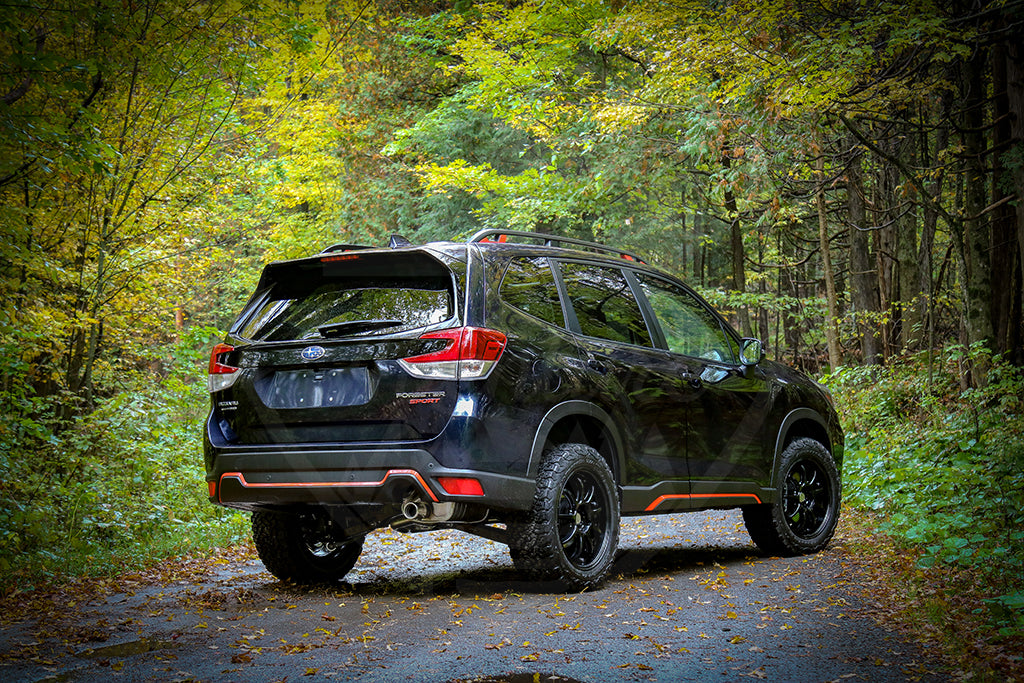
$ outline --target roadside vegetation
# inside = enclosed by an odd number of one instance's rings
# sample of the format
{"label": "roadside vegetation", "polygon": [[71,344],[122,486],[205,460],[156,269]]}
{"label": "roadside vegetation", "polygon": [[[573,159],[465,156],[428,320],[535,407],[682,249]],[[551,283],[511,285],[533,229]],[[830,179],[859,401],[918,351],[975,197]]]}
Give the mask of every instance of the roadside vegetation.
{"label": "roadside vegetation", "polygon": [[[165,367],[163,377],[146,371],[122,374],[117,392],[98,400],[95,409],[67,429],[59,424],[59,398],[49,402],[33,396],[21,396],[20,412],[7,412],[0,420],[0,450],[18,456],[0,458],[0,490],[4,503],[0,510],[0,594],[25,591],[78,576],[104,577],[142,569],[166,558],[244,542],[248,535],[248,518],[209,503],[203,475],[201,430],[208,403],[204,372],[211,338],[220,339],[217,330],[201,328],[169,346],[150,349],[149,358]],[[6,359],[19,357],[15,350]]]}
{"label": "roadside vegetation", "polygon": [[989,358],[992,368],[985,388],[962,388],[963,368],[981,350],[952,346],[877,367],[843,368],[824,379],[834,394],[847,436],[843,473],[844,499],[855,559],[868,579],[863,588],[879,613],[918,639],[941,648],[954,671],[971,680],[1012,680],[1024,671],[1024,558],[1024,375],[1020,368]]}

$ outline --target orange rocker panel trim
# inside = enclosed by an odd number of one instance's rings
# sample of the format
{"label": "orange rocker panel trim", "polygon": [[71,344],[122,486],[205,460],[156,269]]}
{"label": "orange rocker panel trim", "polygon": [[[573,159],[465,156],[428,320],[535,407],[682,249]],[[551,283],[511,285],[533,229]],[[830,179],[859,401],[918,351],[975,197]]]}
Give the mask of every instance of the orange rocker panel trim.
{"label": "orange rocker panel trim", "polygon": [[650,512],[654,510],[666,500],[688,500],[703,499],[726,498],[742,498],[751,499],[758,504],[762,504],[761,498],[753,494],[729,493],[724,493],[720,494],[669,494],[660,496],[651,503],[644,511]]}

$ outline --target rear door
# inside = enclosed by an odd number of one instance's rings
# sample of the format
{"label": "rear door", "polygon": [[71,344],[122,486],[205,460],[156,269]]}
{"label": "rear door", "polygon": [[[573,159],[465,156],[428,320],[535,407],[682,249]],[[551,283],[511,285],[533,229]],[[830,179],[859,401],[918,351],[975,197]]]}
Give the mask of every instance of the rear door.
{"label": "rear door", "polygon": [[409,441],[427,439],[439,433],[449,421],[457,396],[457,382],[413,377],[401,367],[398,360],[441,350],[449,342],[419,338],[426,332],[459,326],[459,309],[459,261],[449,266],[427,252],[415,250],[329,254],[311,259],[273,264],[266,267],[257,292],[230,333],[235,346],[231,359],[242,374],[230,389],[215,397],[215,406],[223,415],[235,444]]}
{"label": "rear door", "polygon": [[654,341],[633,291],[632,285],[623,270],[612,266],[569,261],[560,263],[564,288],[568,298],[571,329],[578,330],[578,344],[597,393],[590,398],[619,422],[619,428],[629,444],[620,479],[623,489],[623,512],[638,512],[665,504],[669,507],[688,506],[689,479],[686,457],[687,418],[689,394],[685,378],[680,376],[677,363],[668,353],[654,348]]}

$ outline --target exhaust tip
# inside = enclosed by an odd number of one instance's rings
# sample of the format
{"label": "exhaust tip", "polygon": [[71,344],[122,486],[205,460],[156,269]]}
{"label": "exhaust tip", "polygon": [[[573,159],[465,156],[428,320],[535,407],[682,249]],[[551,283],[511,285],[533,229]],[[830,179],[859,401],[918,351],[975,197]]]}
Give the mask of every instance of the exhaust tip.
{"label": "exhaust tip", "polygon": [[414,520],[426,518],[430,512],[428,504],[418,497],[416,498],[408,498],[403,501],[401,508],[403,516],[408,520]]}

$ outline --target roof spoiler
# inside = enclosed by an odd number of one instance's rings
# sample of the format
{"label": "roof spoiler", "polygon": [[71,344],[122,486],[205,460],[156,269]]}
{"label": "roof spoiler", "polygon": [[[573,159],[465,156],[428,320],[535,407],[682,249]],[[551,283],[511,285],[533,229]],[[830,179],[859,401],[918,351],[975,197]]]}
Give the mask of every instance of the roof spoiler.
{"label": "roof spoiler", "polygon": [[[372,249],[377,247],[369,245],[363,245],[339,243],[327,247],[319,253],[326,254],[334,252],[342,252]],[[412,242],[407,238],[396,233],[390,236],[388,246],[391,250],[405,247],[413,246]]]}

